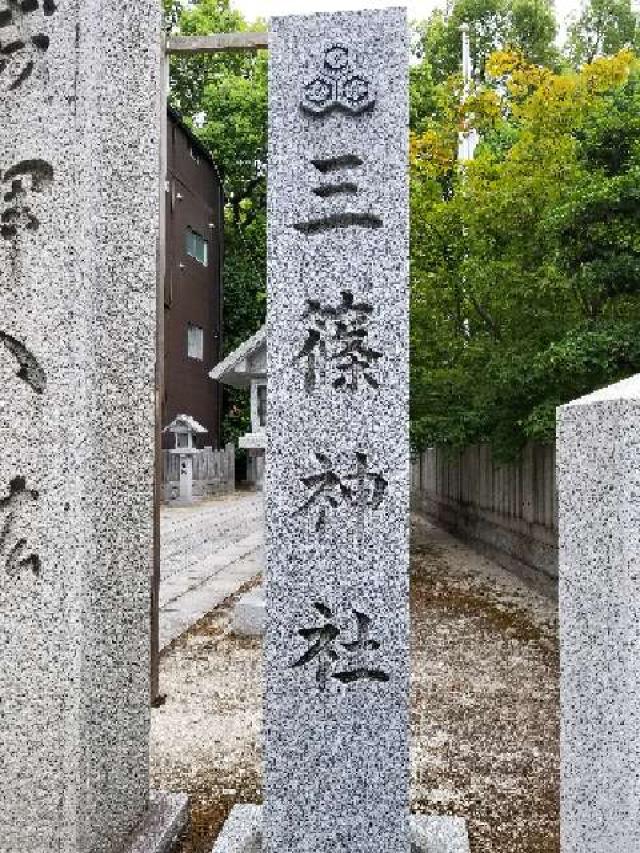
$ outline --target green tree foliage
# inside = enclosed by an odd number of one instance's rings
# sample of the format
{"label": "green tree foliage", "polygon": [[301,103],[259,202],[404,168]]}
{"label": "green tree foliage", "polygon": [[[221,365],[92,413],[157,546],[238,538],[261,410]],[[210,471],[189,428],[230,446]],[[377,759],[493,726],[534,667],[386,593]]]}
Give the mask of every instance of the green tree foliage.
{"label": "green tree foliage", "polygon": [[[459,445],[488,440],[504,458],[514,453],[527,439],[552,440],[556,406],[602,385],[640,370],[640,151],[638,90],[640,70],[631,53],[622,53],[610,59],[599,59],[577,72],[557,74],[507,53],[491,56],[486,70],[500,86],[488,83],[475,89],[466,106],[485,133],[474,161],[460,168],[449,126],[455,103],[422,134],[412,138],[412,423],[414,444],[439,443]],[[446,195],[442,191],[443,174],[452,185]]]}
{"label": "green tree foliage", "polygon": [[611,55],[627,47],[639,46],[640,28],[638,13],[634,10],[631,0],[585,0],[580,15],[573,21],[568,30],[567,53],[576,66],[593,61],[597,56]]}
{"label": "green tree foliage", "polygon": [[552,6],[549,0],[455,0],[448,15],[437,9],[426,22],[419,26],[421,37],[421,53],[431,67],[433,80],[437,83],[443,83],[450,75],[458,73],[460,69],[461,42],[460,27],[468,23],[470,30],[470,41],[474,78],[484,79],[486,60],[493,51],[507,48],[517,50],[529,61],[537,63],[549,63],[556,59],[557,53],[554,43],[556,32],[556,24]]}
{"label": "green tree foliage", "polygon": [[[617,49],[637,37],[628,14],[630,0],[591,0],[571,30],[568,51],[576,68],[563,68],[554,44],[555,22],[549,0],[455,0],[447,15],[437,12],[417,28],[418,61],[411,66],[411,110],[412,430],[414,444],[441,443],[458,446],[487,439],[506,458],[528,439],[552,440],[556,405],[640,370],[639,186],[640,182],[640,70],[632,52]],[[265,54],[236,53],[173,60],[171,64],[172,100],[211,151],[225,178],[225,351],[233,349],[263,323],[265,304],[267,75]],[[227,0],[165,1],[174,32],[197,35],[249,27]],[[246,430],[248,410],[242,394],[227,394],[224,440]],[[462,107],[460,24],[469,23],[475,80]],[[473,162],[462,167],[457,159],[458,133],[472,125],[483,138]]]}

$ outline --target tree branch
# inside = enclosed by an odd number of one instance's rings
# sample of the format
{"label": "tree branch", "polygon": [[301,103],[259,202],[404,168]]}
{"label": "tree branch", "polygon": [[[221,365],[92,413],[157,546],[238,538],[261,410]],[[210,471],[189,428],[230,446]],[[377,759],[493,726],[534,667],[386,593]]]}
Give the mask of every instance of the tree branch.
{"label": "tree branch", "polygon": [[501,333],[497,324],[491,315],[477,300],[473,294],[469,294],[470,301],[480,317],[488,328],[489,328],[495,340],[497,341],[501,340]]}

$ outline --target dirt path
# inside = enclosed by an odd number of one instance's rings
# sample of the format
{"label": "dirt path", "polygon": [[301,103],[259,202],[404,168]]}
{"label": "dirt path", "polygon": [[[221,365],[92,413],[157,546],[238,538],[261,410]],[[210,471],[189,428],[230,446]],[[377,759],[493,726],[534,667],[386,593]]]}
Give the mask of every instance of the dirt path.
{"label": "dirt path", "polygon": [[[460,814],[469,820],[472,853],[558,853],[558,672],[555,604],[443,532],[420,523],[414,527],[412,571],[412,810]],[[153,711],[151,761],[153,786],[190,793],[192,800],[192,827],[180,853],[208,853],[225,817],[236,802],[261,802],[261,641],[238,639],[227,633],[233,597],[194,627],[162,656],[161,688],[168,696],[166,705]]]}
{"label": "dirt path", "polygon": [[549,599],[529,589],[503,570],[439,530],[417,528],[414,536],[412,573],[412,798],[415,811],[440,811],[468,816],[472,853],[557,853],[558,849],[558,660],[556,607]]}

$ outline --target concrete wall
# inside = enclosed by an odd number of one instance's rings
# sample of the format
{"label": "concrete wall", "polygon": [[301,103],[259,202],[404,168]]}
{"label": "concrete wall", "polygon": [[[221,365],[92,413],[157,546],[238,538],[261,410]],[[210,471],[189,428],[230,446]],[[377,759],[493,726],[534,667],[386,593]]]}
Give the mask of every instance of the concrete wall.
{"label": "concrete wall", "polygon": [[526,447],[517,461],[503,466],[494,462],[489,446],[472,446],[455,455],[443,448],[430,448],[414,458],[412,469],[412,492],[413,508],[462,538],[469,541],[507,568],[532,578],[558,579],[557,535],[557,505],[555,475],[555,447],[530,444]]}

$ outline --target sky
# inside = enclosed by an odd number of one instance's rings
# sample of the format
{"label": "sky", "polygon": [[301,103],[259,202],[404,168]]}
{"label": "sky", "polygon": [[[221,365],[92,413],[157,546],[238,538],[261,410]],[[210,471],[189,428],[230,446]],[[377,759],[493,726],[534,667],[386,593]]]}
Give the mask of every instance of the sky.
{"label": "sky", "polygon": [[[322,11],[351,10],[407,5],[410,19],[425,19],[434,8],[444,8],[444,0],[408,0],[404,3],[400,0],[232,0],[232,6],[238,9],[250,20],[260,17],[266,18],[272,15],[309,13]],[[565,30],[568,17],[580,8],[580,0],[555,0],[556,15],[561,28]]]}

